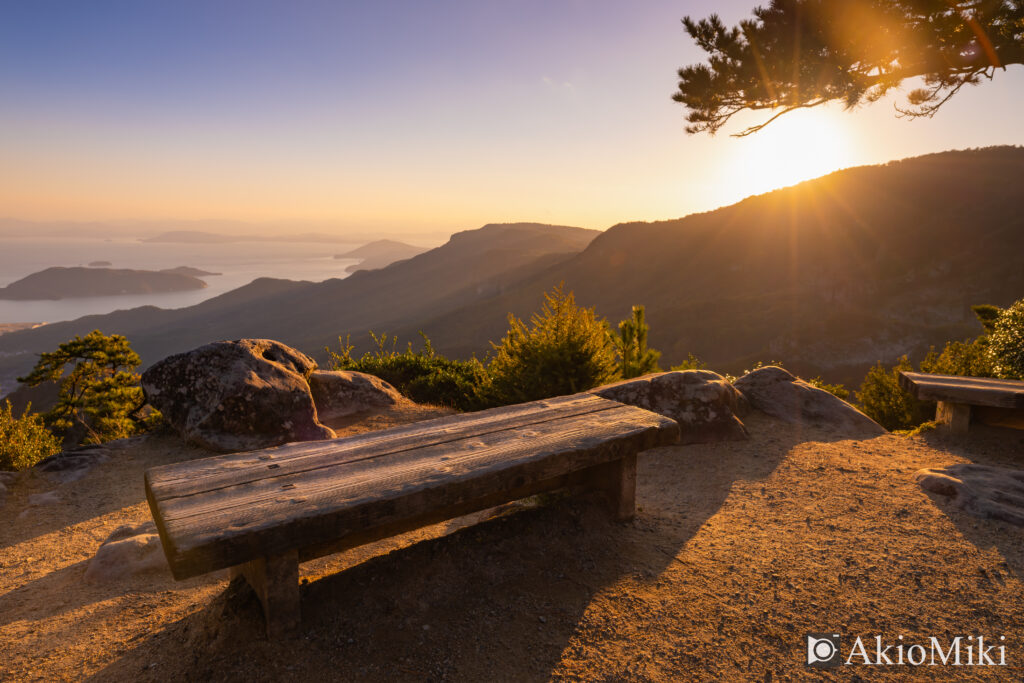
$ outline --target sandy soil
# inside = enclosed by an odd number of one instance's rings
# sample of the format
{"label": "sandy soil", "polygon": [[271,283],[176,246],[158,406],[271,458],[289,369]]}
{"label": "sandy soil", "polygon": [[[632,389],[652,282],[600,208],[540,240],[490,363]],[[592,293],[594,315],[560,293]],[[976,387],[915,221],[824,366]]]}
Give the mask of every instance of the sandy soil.
{"label": "sandy soil", "polygon": [[[36,475],[13,486],[0,516],[0,680],[95,680],[99,681],[450,680],[836,680],[914,679],[1020,680],[1024,673],[1024,535],[1020,528],[967,516],[941,498],[928,496],[912,482],[917,469],[966,462],[1024,468],[1024,432],[982,427],[963,438],[935,432],[911,438],[888,435],[860,441],[826,429],[790,426],[757,413],[745,419],[752,438],[745,442],[663,448],[640,457],[637,518],[629,523],[611,522],[597,499],[563,497],[513,506],[479,524],[448,523],[302,565],[303,630],[298,637],[269,643],[263,632],[258,603],[244,584],[226,582],[226,572],[178,583],[164,570],[105,585],[84,582],[85,567],[101,541],[118,525],[149,520],[142,485],[143,470],[156,464],[206,455],[164,434],[133,441],[77,482],[57,486]],[[848,666],[836,673],[807,669],[805,633],[824,631],[911,642],[962,635],[1005,636],[1007,667],[912,668]],[[342,425],[353,432],[433,415],[429,408],[409,414]],[[62,503],[25,510],[29,495],[56,489]]]}

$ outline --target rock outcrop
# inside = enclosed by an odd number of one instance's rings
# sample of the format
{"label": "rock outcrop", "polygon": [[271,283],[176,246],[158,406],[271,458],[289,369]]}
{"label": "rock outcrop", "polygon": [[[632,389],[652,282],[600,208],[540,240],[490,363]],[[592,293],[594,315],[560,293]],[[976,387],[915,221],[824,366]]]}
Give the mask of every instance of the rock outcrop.
{"label": "rock outcrop", "polygon": [[749,436],[739,416],[747,409],[743,397],[728,381],[716,373],[704,370],[688,370],[658,373],[595,388],[589,392],[599,396],[659,413],[679,422],[681,429],[681,443],[702,443],[745,439]]}
{"label": "rock outcrop", "polygon": [[150,521],[135,525],[123,525],[110,534],[103,542],[87,566],[84,577],[87,581],[95,583],[120,580],[136,574],[163,570],[169,571],[165,556],[154,523]]}
{"label": "rock outcrop", "polygon": [[853,406],[830,393],[804,382],[780,367],[769,366],[755,370],[735,381],[735,386],[755,408],[790,423],[804,423],[831,428],[852,436],[869,437],[886,433],[885,429]]}
{"label": "rock outcrop", "polygon": [[265,339],[244,339],[212,343],[162,360],[142,374],[142,387],[148,403],[161,412],[168,423],[187,440],[207,449],[226,452],[260,449],[296,441],[322,440],[335,437],[334,432],[320,423],[307,379],[316,368],[315,362],[307,356],[279,342]]}
{"label": "rock outcrop", "polygon": [[951,498],[955,504],[970,514],[985,519],[999,520],[1024,527],[1024,470],[969,464],[957,464],[939,469],[922,469],[915,474],[915,481],[926,491]]}
{"label": "rock outcrop", "polygon": [[48,457],[35,464],[33,469],[51,481],[57,483],[68,483],[82,478],[93,467],[109,460],[109,452],[107,447],[98,445],[86,445],[66,450]]}
{"label": "rock outcrop", "polygon": [[308,382],[317,411],[320,419],[333,419],[349,415],[388,408],[409,401],[390,384],[373,375],[351,371],[318,371],[311,372]]}

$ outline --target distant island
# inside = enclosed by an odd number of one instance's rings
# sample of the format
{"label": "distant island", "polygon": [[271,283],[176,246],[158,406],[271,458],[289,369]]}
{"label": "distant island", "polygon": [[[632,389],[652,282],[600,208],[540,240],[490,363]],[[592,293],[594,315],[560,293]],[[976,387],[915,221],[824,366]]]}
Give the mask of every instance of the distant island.
{"label": "distant island", "polygon": [[205,288],[207,284],[193,275],[174,271],[154,271],[80,267],[51,267],[28,276],[0,289],[0,299],[15,300],[54,300],[103,296],[179,292]]}
{"label": "distant island", "polygon": [[219,272],[206,271],[198,268],[186,266],[180,266],[175,268],[163,269],[158,272],[185,275],[197,278],[209,276],[217,276],[223,274]]}
{"label": "distant island", "polygon": [[110,267],[114,264],[108,261],[104,261],[100,260],[101,261],[93,261],[88,264],[89,267]]}
{"label": "distant island", "polygon": [[388,239],[380,239],[364,245],[349,252],[334,255],[334,259],[361,259],[360,263],[349,265],[345,271],[350,273],[359,270],[372,270],[382,268],[394,262],[404,260],[425,252],[428,249]]}

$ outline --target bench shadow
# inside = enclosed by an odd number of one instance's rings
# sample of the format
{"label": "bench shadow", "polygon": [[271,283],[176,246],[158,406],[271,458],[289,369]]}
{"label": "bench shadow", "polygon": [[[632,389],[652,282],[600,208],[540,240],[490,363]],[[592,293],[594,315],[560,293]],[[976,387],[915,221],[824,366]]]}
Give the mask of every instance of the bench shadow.
{"label": "bench shadow", "polygon": [[[977,464],[995,467],[1024,470],[1024,430],[973,423],[968,434],[954,434],[940,428],[921,435],[931,448],[943,451]],[[964,538],[981,550],[994,548],[1003,559],[1002,571],[1015,576],[1020,581],[1024,581],[1024,529],[1001,520],[978,517],[965,511],[953,498],[925,491],[936,507],[947,516]],[[981,581],[1002,581],[999,576],[982,576]]]}
{"label": "bench shadow", "polygon": [[147,636],[89,680],[351,680],[548,680],[571,648],[592,603],[659,584],[661,574],[685,556],[687,543],[720,508],[737,480],[766,478],[802,436],[798,430],[768,430],[754,438],[761,447],[757,456],[731,457],[731,443],[660,448],[642,455],[638,464],[638,516],[630,522],[613,522],[600,495],[543,498],[538,507],[511,506],[512,512],[377,556],[301,586],[303,622],[298,635],[280,640],[267,640],[258,601],[245,584],[235,580],[216,599],[198,611]]}

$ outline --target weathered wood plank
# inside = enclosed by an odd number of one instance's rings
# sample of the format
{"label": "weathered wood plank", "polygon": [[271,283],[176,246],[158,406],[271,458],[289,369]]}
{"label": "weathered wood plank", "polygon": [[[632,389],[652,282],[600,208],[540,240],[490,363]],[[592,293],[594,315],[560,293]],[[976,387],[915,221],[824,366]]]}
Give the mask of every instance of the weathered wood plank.
{"label": "weathered wood plank", "polygon": [[[442,486],[461,477],[484,473],[490,467],[506,468],[520,461],[535,461],[555,452],[585,448],[656,426],[659,419],[644,410],[621,405],[597,415],[587,414],[532,425],[527,429],[497,432],[457,439],[444,443],[383,454],[389,457],[361,458],[332,463],[328,466],[281,474],[276,470],[264,471],[262,479],[185,496],[174,496],[160,501],[162,515],[166,522],[225,513],[247,517],[264,516],[266,506],[281,502],[293,503],[296,498],[315,496],[326,491],[334,492],[336,504],[347,505],[366,497],[373,498],[422,486]],[[289,514],[294,514],[298,508],[288,505]]]}
{"label": "weathered wood plank", "polygon": [[907,372],[899,372],[899,382],[902,387],[920,400],[937,401],[983,406],[1011,408],[1024,408],[1024,381],[987,378],[965,377]]}
{"label": "weathered wood plank", "polygon": [[296,443],[259,451],[231,454],[152,468],[146,474],[147,485],[157,499],[188,495],[264,479],[268,473],[280,475],[327,467],[357,459],[373,458],[399,451],[446,443],[455,440],[526,427],[533,424],[617,408],[622,404],[588,394],[580,394],[466,414],[444,417],[386,430],[335,440]]}
{"label": "weathered wood plank", "polygon": [[457,510],[481,509],[520,490],[582,470],[679,439],[676,422],[640,409],[614,404],[620,407],[593,415],[573,416],[536,427],[536,434],[490,434],[393,454],[389,458],[341,463],[328,469],[339,471],[328,475],[323,471],[301,472],[256,482],[189,497],[158,500],[148,491],[175,577],[185,578],[242,562],[254,556],[335,543],[347,537],[372,536],[370,530],[436,514],[465,514]]}

